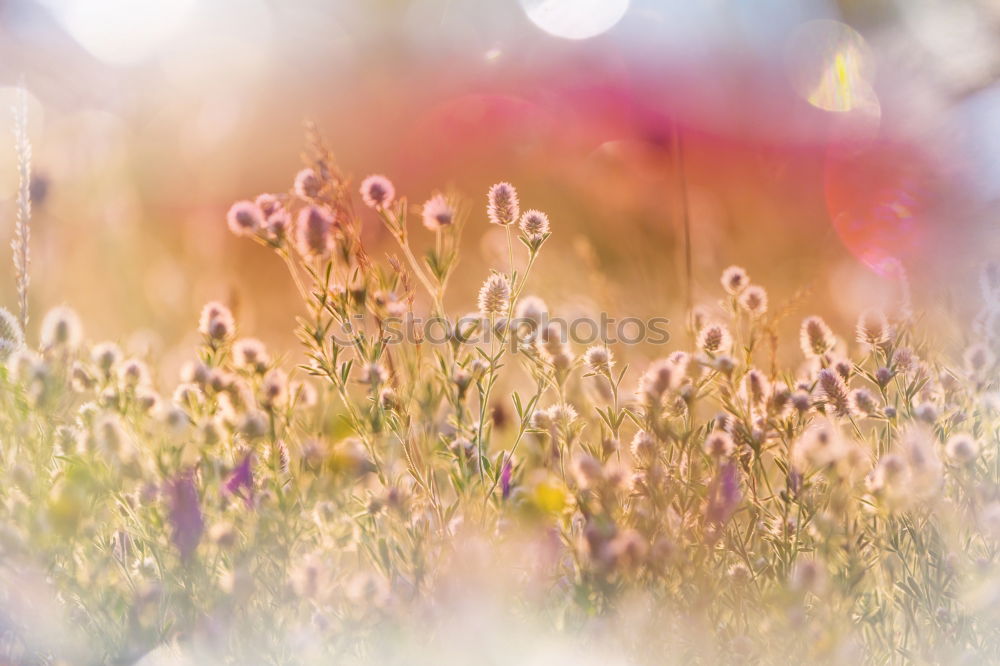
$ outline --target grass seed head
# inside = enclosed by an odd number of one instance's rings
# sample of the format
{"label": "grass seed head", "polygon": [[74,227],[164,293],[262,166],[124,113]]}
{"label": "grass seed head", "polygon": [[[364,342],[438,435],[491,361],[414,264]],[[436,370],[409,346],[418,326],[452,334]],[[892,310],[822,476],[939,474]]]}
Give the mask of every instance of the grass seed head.
{"label": "grass seed head", "polygon": [[492,186],[488,193],[488,202],[487,211],[490,222],[503,226],[507,226],[516,222],[520,214],[518,196],[514,187],[506,182],[501,182]]}

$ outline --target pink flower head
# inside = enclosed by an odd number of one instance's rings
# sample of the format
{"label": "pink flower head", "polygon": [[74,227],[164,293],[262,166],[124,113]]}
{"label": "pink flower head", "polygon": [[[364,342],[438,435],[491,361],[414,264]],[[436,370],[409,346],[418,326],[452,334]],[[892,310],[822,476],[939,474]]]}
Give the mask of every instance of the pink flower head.
{"label": "pink flower head", "polygon": [[294,186],[295,193],[301,198],[310,199],[316,198],[320,194],[323,184],[321,179],[313,169],[309,168],[305,168],[298,172],[295,179]]}
{"label": "pink flower head", "polygon": [[434,231],[452,224],[454,219],[454,210],[443,195],[436,194],[424,203],[422,211],[422,221],[425,227],[429,230]]}
{"label": "pink flower head", "polygon": [[518,219],[520,212],[517,192],[512,185],[506,182],[494,184],[490,189],[488,195],[488,217],[492,223],[504,226],[512,224]]}
{"label": "pink flower head", "polygon": [[370,175],[362,181],[360,191],[363,201],[368,207],[377,209],[387,207],[392,203],[395,193],[393,184],[385,176],[379,175]]}
{"label": "pink flower head", "polygon": [[333,235],[334,217],[325,209],[315,206],[308,206],[299,213],[296,231],[296,240],[299,251],[305,257],[313,256],[324,257],[328,255],[333,247]]}
{"label": "pink flower head", "polygon": [[235,235],[242,236],[252,235],[258,231],[264,224],[264,220],[260,210],[253,202],[244,200],[234,203],[229,210],[227,214],[227,220],[229,228]]}
{"label": "pink flower head", "polygon": [[193,554],[201,538],[204,529],[204,525],[198,492],[194,479],[193,472],[189,471],[168,483],[166,490],[166,495],[168,506],[168,516],[172,531],[172,540],[180,553],[182,560],[188,560]]}
{"label": "pink flower head", "polygon": [[270,217],[283,208],[281,201],[273,194],[264,193],[259,195],[255,200],[256,205],[265,219]]}

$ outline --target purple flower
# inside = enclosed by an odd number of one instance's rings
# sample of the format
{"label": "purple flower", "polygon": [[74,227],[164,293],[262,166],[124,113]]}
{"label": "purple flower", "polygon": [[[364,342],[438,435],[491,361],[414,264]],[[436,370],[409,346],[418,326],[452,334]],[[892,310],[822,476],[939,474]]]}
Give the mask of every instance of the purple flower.
{"label": "purple flower", "polygon": [[193,471],[189,471],[169,482],[166,489],[169,515],[169,521],[172,527],[172,539],[180,553],[182,560],[188,560],[193,554],[201,538],[204,528],[204,523],[201,511],[198,490],[195,484]]}
{"label": "purple flower", "polygon": [[[226,492],[243,498],[247,505],[251,507],[253,500],[252,454],[248,453],[233,471],[224,486]],[[242,492],[245,487],[246,493]]]}
{"label": "purple flower", "polygon": [[508,458],[502,469],[500,481],[501,480],[502,497],[505,501],[509,497],[511,488],[512,466],[510,459]]}

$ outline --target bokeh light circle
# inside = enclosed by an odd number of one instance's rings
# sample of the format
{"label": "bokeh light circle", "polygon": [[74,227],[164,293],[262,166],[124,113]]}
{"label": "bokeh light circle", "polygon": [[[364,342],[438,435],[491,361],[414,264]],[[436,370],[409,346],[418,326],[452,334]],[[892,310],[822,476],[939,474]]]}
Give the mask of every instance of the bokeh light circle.
{"label": "bokeh light circle", "polygon": [[545,32],[558,37],[577,40],[591,38],[607,31],[617,24],[629,9],[629,0],[520,0],[521,5],[530,21]]}
{"label": "bokeh light circle", "polygon": [[167,2],[148,2],[136,0],[43,0],[67,31],[82,47],[101,61],[114,65],[129,65],[138,63],[150,56],[178,30],[189,16],[196,0],[171,0]]}
{"label": "bokeh light circle", "polygon": [[860,261],[880,275],[893,278],[900,264],[909,265],[919,259],[926,248],[928,232],[928,215],[936,196],[934,184],[937,179],[926,157],[914,148],[881,142],[851,154],[832,154],[826,165],[825,186],[828,213],[833,225],[844,246]]}
{"label": "bokeh light circle", "polygon": [[811,105],[821,110],[840,113],[877,108],[878,104],[872,87],[875,71],[873,56],[864,38],[850,26],[833,20],[818,20],[807,22],[797,27],[789,37],[785,55],[786,70],[792,86],[799,95]]}

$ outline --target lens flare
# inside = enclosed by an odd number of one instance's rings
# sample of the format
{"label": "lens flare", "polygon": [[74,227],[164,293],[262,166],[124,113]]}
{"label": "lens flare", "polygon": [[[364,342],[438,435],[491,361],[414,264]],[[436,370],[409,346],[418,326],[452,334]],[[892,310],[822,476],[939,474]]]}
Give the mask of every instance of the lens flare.
{"label": "lens flare", "polygon": [[521,0],[521,5],[530,21],[543,31],[558,37],[577,40],[591,38],[607,31],[617,24],[625,14],[629,6],[629,0]]}
{"label": "lens flare", "polygon": [[792,85],[798,94],[816,108],[832,112],[846,112],[869,109],[878,105],[871,83],[874,75],[872,55],[863,37],[847,25],[831,20],[819,20],[805,23],[797,28],[789,39],[786,54],[786,69]]}
{"label": "lens flare", "polygon": [[828,213],[835,229],[847,249],[859,260],[880,275],[893,278],[900,264],[907,265],[917,258],[924,247],[928,230],[928,212],[934,199],[933,175],[923,156],[912,149],[894,145],[877,144],[869,149],[848,155],[843,153],[830,156],[826,167],[825,184]]}

